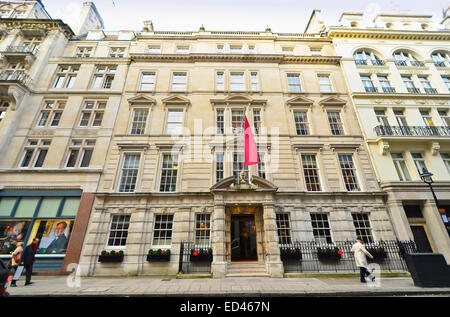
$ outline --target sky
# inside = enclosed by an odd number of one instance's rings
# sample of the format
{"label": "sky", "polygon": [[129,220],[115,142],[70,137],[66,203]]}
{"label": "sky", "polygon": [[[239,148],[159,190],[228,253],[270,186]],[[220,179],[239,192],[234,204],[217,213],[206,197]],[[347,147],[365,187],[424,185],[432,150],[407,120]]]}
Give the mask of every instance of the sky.
{"label": "sky", "polygon": [[[105,30],[110,31],[128,30],[141,31],[145,20],[152,20],[155,30],[166,31],[197,31],[202,24],[206,30],[249,31],[264,31],[268,25],[274,33],[281,32],[303,33],[313,10],[320,9],[325,24],[336,25],[341,13],[346,12],[362,12],[372,16],[380,12],[384,13],[423,14],[433,15],[433,22],[438,23],[442,21],[442,9],[450,5],[450,0],[349,0],[212,0],[95,0],[94,2],[105,23]],[[61,19],[71,26],[75,23],[77,17],[85,0],[43,0],[46,9],[53,19]]]}

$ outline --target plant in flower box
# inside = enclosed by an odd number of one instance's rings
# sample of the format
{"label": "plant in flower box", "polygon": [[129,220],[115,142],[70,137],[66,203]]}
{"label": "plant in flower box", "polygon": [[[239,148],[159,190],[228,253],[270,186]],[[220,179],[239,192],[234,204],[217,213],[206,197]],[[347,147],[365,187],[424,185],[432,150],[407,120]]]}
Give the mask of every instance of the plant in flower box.
{"label": "plant in flower box", "polygon": [[213,257],[212,250],[211,248],[200,248],[198,249],[191,249],[190,256],[190,261],[193,262],[212,262]]}
{"label": "plant in flower box", "polygon": [[107,251],[108,250],[103,250],[101,253],[101,254],[98,259],[99,262],[106,263],[117,263],[122,262],[124,257],[124,253],[122,250],[118,251],[113,250]]}
{"label": "plant in flower box", "polygon": [[171,250],[169,249],[161,250],[163,249],[158,249],[156,250],[150,249],[147,256],[147,261],[151,262],[152,261],[170,261]]}
{"label": "plant in flower box", "polygon": [[331,248],[329,247],[318,247],[317,250],[318,259],[322,261],[337,261],[341,259],[343,251],[336,247]]}
{"label": "plant in flower box", "polygon": [[387,258],[387,254],[384,249],[385,248],[379,247],[369,247],[371,248],[367,248],[367,250],[373,257],[372,261],[381,261]]}
{"label": "plant in flower box", "polygon": [[280,248],[280,256],[282,261],[297,260],[301,260],[302,258],[302,254],[300,248],[295,248],[284,247]]}

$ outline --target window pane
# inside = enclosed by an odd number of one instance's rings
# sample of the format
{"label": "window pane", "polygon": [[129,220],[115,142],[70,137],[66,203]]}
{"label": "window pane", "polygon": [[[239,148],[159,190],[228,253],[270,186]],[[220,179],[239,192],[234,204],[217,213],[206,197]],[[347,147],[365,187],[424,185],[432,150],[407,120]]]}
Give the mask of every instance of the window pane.
{"label": "window pane", "polygon": [[43,150],[40,150],[35,164],[34,167],[42,167],[46,157],[48,150],[47,150],[41,149]]}
{"label": "window pane", "polygon": [[39,198],[25,197],[21,198],[21,199],[15,214],[16,219],[17,218],[28,218],[33,217],[38,203],[39,202]]}
{"label": "window pane", "polygon": [[61,215],[63,217],[75,217],[77,214],[80,202],[80,198],[78,197],[69,197],[65,199],[65,201],[64,206]]}
{"label": "window pane", "polygon": [[2,216],[7,217],[11,215],[13,208],[17,200],[17,198],[6,198],[6,197],[0,199],[0,217]]}
{"label": "window pane", "polygon": [[84,153],[83,158],[81,162],[80,167],[84,168],[89,167],[89,166],[93,151],[92,149],[88,149],[84,151]]}
{"label": "window pane", "polygon": [[62,198],[52,197],[47,197],[43,199],[38,213],[38,217],[43,218],[52,218],[56,217],[61,201]]}
{"label": "window pane", "polygon": [[134,192],[137,180],[138,173],[139,169],[140,158],[140,154],[126,154],[124,160],[122,171],[121,181],[119,187],[119,192]]}
{"label": "window pane", "polygon": [[69,155],[66,167],[75,167],[76,162],[78,157],[79,151],[80,150],[71,150],[69,154]]}

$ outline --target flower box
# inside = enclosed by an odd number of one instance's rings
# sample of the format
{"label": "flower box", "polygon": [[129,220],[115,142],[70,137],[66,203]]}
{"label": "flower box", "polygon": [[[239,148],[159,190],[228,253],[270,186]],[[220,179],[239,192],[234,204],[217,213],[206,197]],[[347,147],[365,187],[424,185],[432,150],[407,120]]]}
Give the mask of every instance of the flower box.
{"label": "flower box", "polygon": [[299,248],[280,248],[280,255],[281,259],[283,262],[288,261],[297,261],[302,260],[302,254]]}
{"label": "flower box", "polygon": [[123,251],[116,252],[118,251],[102,251],[102,252],[98,259],[98,262],[105,263],[118,263],[123,262],[124,256],[124,255]]}
{"label": "flower box", "polygon": [[334,249],[328,248],[317,248],[317,252],[318,258],[320,261],[339,261],[342,257],[342,251],[337,248],[332,248]]}
{"label": "flower box", "polygon": [[212,262],[213,258],[212,249],[202,249],[196,250],[192,249],[190,255],[190,261],[193,262]]}
{"label": "flower box", "polygon": [[383,248],[367,248],[368,252],[373,256],[373,259],[368,258],[370,259],[370,260],[375,262],[376,261],[382,261],[387,258],[387,254],[384,250]]}
{"label": "flower box", "polygon": [[149,250],[149,252],[147,256],[147,260],[148,262],[159,261],[159,262],[170,261],[170,257],[171,253],[170,250],[162,250],[158,249],[160,250]]}

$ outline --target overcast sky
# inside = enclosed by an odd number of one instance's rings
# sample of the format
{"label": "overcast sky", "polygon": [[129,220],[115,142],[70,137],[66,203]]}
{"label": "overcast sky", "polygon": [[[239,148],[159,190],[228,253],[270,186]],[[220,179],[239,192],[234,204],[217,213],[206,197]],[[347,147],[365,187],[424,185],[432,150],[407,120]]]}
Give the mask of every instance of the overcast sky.
{"label": "overcast sky", "polygon": [[[152,20],[155,30],[174,31],[196,31],[203,24],[207,30],[221,30],[262,31],[269,25],[273,32],[303,32],[313,9],[321,9],[324,22],[331,25],[336,25],[341,12],[362,12],[371,15],[381,12],[419,14],[426,14],[433,15],[433,20],[438,23],[442,21],[442,9],[450,4],[450,0],[380,0],[374,1],[364,0],[253,0],[98,0],[94,2],[105,23],[105,29],[109,31],[128,30],[141,31],[144,20]],[[72,26],[78,15],[82,6],[83,0],[42,0],[51,17],[55,19],[60,19]]]}

